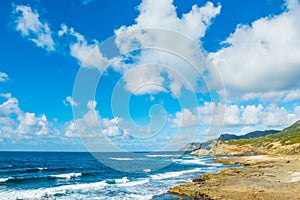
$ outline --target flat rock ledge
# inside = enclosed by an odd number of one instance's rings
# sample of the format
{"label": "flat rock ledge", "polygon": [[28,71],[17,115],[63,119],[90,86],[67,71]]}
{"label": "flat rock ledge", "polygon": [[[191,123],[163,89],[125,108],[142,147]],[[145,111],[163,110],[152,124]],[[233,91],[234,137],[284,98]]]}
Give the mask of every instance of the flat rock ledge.
{"label": "flat rock ledge", "polygon": [[240,164],[246,166],[239,168],[229,168],[221,170],[219,174],[206,174],[187,183],[172,188],[168,191],[171,193],[188,196],[188,198],[181,197],[181,199],[210,199],[253,200],[296,200],[300,200],[300,158],[299,154],[294,156],[254,156],[230,158],[215,159],[215,161],[225,164]]}

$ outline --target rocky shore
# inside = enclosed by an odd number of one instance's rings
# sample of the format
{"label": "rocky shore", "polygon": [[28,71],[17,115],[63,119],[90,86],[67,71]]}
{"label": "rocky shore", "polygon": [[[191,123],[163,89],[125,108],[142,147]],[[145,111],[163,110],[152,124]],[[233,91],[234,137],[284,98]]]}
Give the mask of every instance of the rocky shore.
{"label": "rocky shore", "polygon": [[255,200],[259,199],[268,200],[300,199],[300,155],[276,156],[270,156],[265,155],[261,156],[249,156],[221,159],[215,159],[216,162],[227,164],[239,164],[245,167],[222,169],[219,174],[207,174],[195,179],[191,182],[186,183],[172,188],[168,191],[171,193],[193,197],[193,199],[229,199],[236,200],[240,199]]}

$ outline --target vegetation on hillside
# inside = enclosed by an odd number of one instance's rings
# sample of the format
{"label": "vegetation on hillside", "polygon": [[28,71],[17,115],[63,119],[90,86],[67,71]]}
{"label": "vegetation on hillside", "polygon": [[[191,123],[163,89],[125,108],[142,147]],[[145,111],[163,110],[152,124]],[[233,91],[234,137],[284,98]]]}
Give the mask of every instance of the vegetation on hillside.
{"label": "vegetation on hillside", "polygon": [[274,143],[279,143],[284,146],[287,145],[291,145],[295,144],[300,143],[300,121],[295,122],[292,126],[288,127],[277,133],[261,137],[251,139],[247,139],[231,140],[225,141],[226,144],[242,146],[243,145],[252,145],[256,147],[260,147],[271,148],[274,146]]}

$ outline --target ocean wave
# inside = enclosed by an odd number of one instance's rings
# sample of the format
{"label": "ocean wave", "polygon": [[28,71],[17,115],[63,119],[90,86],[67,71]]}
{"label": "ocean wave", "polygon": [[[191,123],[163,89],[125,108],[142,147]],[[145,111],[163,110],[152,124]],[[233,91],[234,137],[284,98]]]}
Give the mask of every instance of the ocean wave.
{"label": "ocean wave", "polygon": [[0,178],[0,184],[7,183],[20,183],[33,180],[35,181],[42,180],[60,179],[70,180],[72,178],[77,178],[83,175],[81,174],[83,173],[70,173],[68,174],[59,174],[55,175],[41,176],[35,176],[17,177],[19,176],[14,177],[4,178]]}
{"label": "ocean wave", "polygon": [[0,170],[5,169],[10,169],[16,166],[12,165],[5,165],[7,166],[2,166],[1,165]]}
{"label": "ocean wave", "polygon": [[191,170],[187,170],[172,172],[168,172],[154,175],[150,175],[150,176],[153,180],[157,180],[166,179],[177,177],[187,173],[192,173],[197,172],[202,170],[200,168],[196,168]]}
{"label": "ocean wave", "polygon": [[179,155],[169,154],[148,154],[150,155],[146,155],[146,157],[154,158],[159,157],[164,157],[162,158],[170,157],[174,157]]}
{"label": "ocean wave", "polygon": [[134,181],[123,183],[117,184],[118,186],[123,187],[130,187],[134,186],[141,185],[145,184],[149,182],[149,179],[139,179],[141,180]]}
{"label": "ocean wave", "polygon": [[201,160],[195,159],[186,160],[178,159],[173,159],[173,161],[178,163],[192,165],[190,164],[204,165],[207,163]]}
{"label": "ocean wave", "polygon": [[108,159],[112,160],[125,161],[129,161],[134,159],[131,158],[117,158],[111,157]]}
{"label": "ocean wave", "polygon": [[9,180],[11,177],[7,178],[0,178],[0,183],[3,183]]}
{"label": "ocean wave", "polygon": [[151,200],[153,197],[153,195],[144,195],[132,194],[128,194],[130,195],[126,195],[130,198],[128,199],[143,200]]}
{"label": "ocean wave", "polygon": [[129,179],[126,177],[121,178],[123,179],[117,179],[116,178],[115,183],[119,184],[117,183],[125,183],[129,182]]}
{"label": "ocean wave", "polygon": [[208,166],[219,167],[224,165],[220,163],[216,163],[212,162],[211,163],[207,163]]}
{"label": "ocean wave", "polygon": [[144,169],[143,172],[147,173],[151,172],[151,169]]}
{"label": "ocean wave", "polygon": [[41,168],[43,167],[38,167],[40,168],[36,168],[41,171],[49,169],[47,167]]}
{"label": "ocean wave", "polygon": [[67,179],[68,180],[72,178],[76,178],[82,176],[82,173],[69,173],[67,174],[62,174],[54,175],[50,175],[50,177],[52,177],[60,179]]}
{"label": "ocean wave", "polygon": [[1,184],[6,183],[19,183],[28,181],[33,180],[48,179],[49,179],[49,177],[41,176],[32,176],[28,177],[11,177],[2,179],[2,182],[0,179],[0,184],[3,183]]}
{"label": "ocean wave", "polygon": [[117,184],[129,182],[129,179],[126,177],[124,177],[120,179],[116,179],[110,180],[112,179],[106,180],[106,183],[111,184]]}
{"label": "ocean wave", "polygon": [[101,189],[108,185],[107,184],[104,180],[100,182],[90,183],[86,183],[70,185],[66,185],[49,188],[34,189],[26,190],[15,190],[1,194],[1,197],[3,197],[3,199],[41,199],[50,198],[54,197],[58,195],[64,195],[75,192],[73,191],[78,191],[89,192],[90,190],[94,190],[96,191]]}
{"label": "ocean wave", "polygon": [[46,168],[37,167],[39,168],[24,168],[8,169],[2,169],[1,168],[0,173],[31,173],[41,171],[49,169],[45,167]]}

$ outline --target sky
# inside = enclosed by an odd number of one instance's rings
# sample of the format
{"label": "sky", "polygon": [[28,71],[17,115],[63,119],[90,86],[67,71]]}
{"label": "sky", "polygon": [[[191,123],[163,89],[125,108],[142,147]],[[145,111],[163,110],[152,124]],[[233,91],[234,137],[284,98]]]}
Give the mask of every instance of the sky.
{"label": "sky", "polygon": [[300,119],[300,2],[296,0],[253,0],[249,1],[231,0],[132,0],[128,1],[66,0],[61,2],[45,0],[5,0],[0,2],[0,132],[0,150],[13,151],[149,151],[176,150],[190,142],[199,142],[218,137],[221,133],[242,134],[257,130],[283,129]]}

